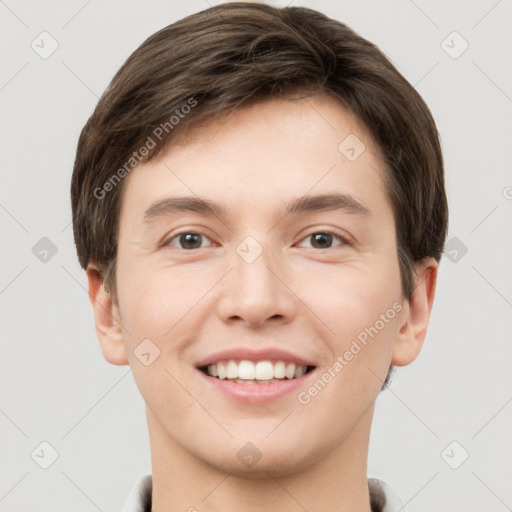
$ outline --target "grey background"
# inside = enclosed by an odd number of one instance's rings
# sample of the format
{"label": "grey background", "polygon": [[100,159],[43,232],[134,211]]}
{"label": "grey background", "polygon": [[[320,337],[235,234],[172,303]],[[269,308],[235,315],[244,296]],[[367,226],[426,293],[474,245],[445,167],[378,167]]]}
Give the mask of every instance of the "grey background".
{"label": "grey background", "polygon": [[[77,262],[70,223],[69,183],[79,132],[111,78],[129,54],[153,32],[184,16],[208,7],[206,0],[184,2],[156,1],[30,1],[0,0],[2,66],[0,80],[2,163],[0,198],[1,244],[0,301],[1,305],[0,510],[4,512],[119,510],[136,478],[151,470],[144,407],[128,367],[112,366],[103,359],[95,335],[84,275]],[[380,46],[427,101],[440,129],[445,155],[450,214],[449,250],[441,263],[437,297],[424,351],[413,365],[398,370],[390,389],[378,397],[370,447],[369,474],[391,483],[411,511],[512,511],[512,396],[511,371],[512,246],[510,225],[512,204],[511,139],[512,132],[511,0],[437,1],[416,0],[362,1],[294,1],[317,9],[344,22]],[[51,39],[40,40],[45,30],[58,42],[58,49],[45,60],[31,48],[31,42],[50,50]],[[47,470],[40,466],[51,462],[52,448],[40,444],[46,441],[59,455]],[[451,32],[457,31],[470,46],[455,59],[465,43]],[[469,458],[457,469],[450,468],[459,464],[467,451]]]}

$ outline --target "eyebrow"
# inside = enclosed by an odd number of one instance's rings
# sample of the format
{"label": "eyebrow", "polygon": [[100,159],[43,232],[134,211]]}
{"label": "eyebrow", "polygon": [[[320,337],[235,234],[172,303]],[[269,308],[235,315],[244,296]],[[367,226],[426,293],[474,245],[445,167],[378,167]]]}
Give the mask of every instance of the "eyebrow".
{"label": "eyebrow", "polygon": [[[336,193],[334,194],[325,194],[310,196],[305,196],[294,199],[285,205],[285,210],[284,215],[291,214],[296,214],[306,212],[344,210],[350,213],[355,213],[365,215],[370,215],[370,210],[360,202],[350,195]],[[225,207],[210,200],[192,196],[166,198],[155,203],[148,208],[144,214],[144,222],[148,223],[155,219],[164,215],[186,212],[200,213],[204,215],[221,217],[225,216],[226,211]]]}

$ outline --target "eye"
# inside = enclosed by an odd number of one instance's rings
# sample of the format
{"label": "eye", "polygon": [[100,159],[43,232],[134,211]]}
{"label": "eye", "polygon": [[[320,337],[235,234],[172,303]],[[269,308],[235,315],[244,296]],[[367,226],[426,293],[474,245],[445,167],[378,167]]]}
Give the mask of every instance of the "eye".
{"label": "eye", "polygon": [[167,241],[164,245],[168,245],[182,249],[188,250],[201,248],[207,246],[202,244],[206,240],[212,242],[209,238],[204,235],[194,232],[183,232],[175,235]]}
{"label": "eye", "polygon": [[313,233],[304,239],[304,240],[300,245],[306,240],[311,239],[311,243],[310,247],[318,249],[327,249],[332,247],[335,239],[339,240],[341,243],[336,245],[350,245],[347,239],[341,235],[328,231],[321,231]]}
{"label": "eye", "polygon": [[[164,245],[171,246],[186,250],[191,250],[206,247],[211,240],[206,236],[202,234],[194,232],[183,232],[176,234],[167,241]],[[334,232],[326,231],[320,231],[311,234],[302,241],[299,245],[302,245],[306,240],[311,239],[311,243],[310,247],[317,249],[328,249],[338,245],[349,245],[348,240],[343,236]],[[332,245],[335,240],[339,240],[339,243]]]}

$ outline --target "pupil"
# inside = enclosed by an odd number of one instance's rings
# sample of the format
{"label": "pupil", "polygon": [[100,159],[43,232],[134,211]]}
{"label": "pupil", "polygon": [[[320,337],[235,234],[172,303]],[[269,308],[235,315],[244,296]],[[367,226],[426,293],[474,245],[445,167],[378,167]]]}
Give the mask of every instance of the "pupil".
{"label": "pupil", "polygon": [[182,244],[186,248],[196,248],[200,247],[201,244],[200,235],[192,233],[190,234],[185,234],[181,235],[180,240]]}
{"label": "pupil", "polygon": [[331,235],[327,233],[317,233],[313,235],[313,246],[316,247],[324,248],[327,246],[325,245],[330,246],[332,242],[332,235]]}

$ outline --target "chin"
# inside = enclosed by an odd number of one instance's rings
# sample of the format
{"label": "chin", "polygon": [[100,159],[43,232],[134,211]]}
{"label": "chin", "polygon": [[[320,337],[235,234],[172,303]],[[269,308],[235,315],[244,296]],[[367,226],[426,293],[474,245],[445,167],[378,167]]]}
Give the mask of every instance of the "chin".
{"label": "chin", "polygon": [[305,442],[291,443],[285,443],[283,439],[276,438],[274,443],[267,440],[260,443],[242,442],[232,441],[217,450],[213,457],[209,454],[204,458],[197,454],[206,464],[219,471],[239,477],[268,479],[270,475],[277,478],[296,474],[317,463],[324,458],[324,451],[321,446],[305,446]]}

